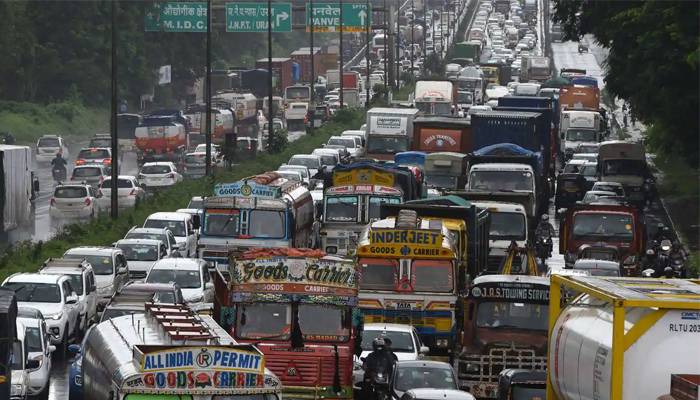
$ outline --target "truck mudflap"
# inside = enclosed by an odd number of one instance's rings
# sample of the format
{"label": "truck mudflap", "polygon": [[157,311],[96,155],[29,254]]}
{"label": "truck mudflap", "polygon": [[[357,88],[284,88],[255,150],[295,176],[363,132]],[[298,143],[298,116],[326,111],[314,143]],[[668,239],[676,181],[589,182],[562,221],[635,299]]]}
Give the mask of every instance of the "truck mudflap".
{"label": "truck mudflap", "polygon": [[497,398],[498,380],[500,372],[505,369],[523,369],[545,371],[547,364],[547,356],[538,356],[534,349],[512,345],[508,348],[500,347],[490,349],[488,354],[462,354],[455,358],[455,370],[457,371],[459,388],[468,391],[477,398]]}

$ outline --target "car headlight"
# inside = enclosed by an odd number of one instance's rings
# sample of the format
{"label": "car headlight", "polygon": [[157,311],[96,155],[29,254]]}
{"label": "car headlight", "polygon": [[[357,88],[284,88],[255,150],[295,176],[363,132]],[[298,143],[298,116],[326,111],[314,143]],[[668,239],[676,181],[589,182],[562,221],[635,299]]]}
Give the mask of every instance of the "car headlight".
{"label": "car headlight", "polygon": [[59,312],[59,313],[48,316],[48,318],[55,320],[60,320],[62,318],[63,314],[63,312]]}
{"label": "car headlight", "polygon": [[11,396],[23,396],[24,392],[24,386],[20,384],[12,384],[11,387]]}

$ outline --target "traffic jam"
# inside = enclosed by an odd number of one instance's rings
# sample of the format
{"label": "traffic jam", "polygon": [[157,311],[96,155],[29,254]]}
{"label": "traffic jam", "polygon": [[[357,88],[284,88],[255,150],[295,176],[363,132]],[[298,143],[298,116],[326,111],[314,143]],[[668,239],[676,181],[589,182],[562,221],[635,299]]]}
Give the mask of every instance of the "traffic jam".
{"label": "traffic jam", "polygon": [[[559,27],[542,23],[547,0],[476,0],[447,2],[442,8],[427,0],[426,6],[406,2],[399,12],[405,34],[396,63],[415,89],[408,99],[370,107],[364,90],[384,79],[384,43],[369,41],[374,61],[343,70],[317,70],[312,85],[281,81],[273,121],[268,121],[270,104],[252,90],[222,91],[215,96],[211,156],[214,170],[253,160],[283,130],[292,142],[327,124],[342,107],[367,107],[363,125],[333,133],[324,145],[235,182],[215,181],[207,193],[191,198],[187,208],[154,212],[109,247],[81,245],[70,248],[59,257],[37,261],[37,271],[8,275],[0,289],[0,399],[42,398],[80,400],[195,399],[531,400],[598,399],[696,400],[700,383],[700,338],[700,282],[688,270],[685,250],[669,223],[650,222],[660,203],[644,143],[618,137],[615,129],[619,112],[602,103],[600,82],[579,65],[556,65],[545,53]],[[120,114],[120,153],[136,158],[135,168],[123,167],[116,183],[120,209],[138,208],[158,191],[207,175],[203,105],[197,103],[180,110],[160,110],[145,115]],[[110,208],[112,155],[110,135],[97,135],[74,155],[60,135],[46,135],[37,141],[36,161],[50,170],[55,183],[48,213],[52,219],[91,220]],[[440,79],[422,78],[430,54],[446,57]],[[66,379],[57,382],[57,364],[66,365]],[[421,38],[410,44],[411,27],[420,28]],[[590,51],[584,44],[572,44],[579,55]]]}

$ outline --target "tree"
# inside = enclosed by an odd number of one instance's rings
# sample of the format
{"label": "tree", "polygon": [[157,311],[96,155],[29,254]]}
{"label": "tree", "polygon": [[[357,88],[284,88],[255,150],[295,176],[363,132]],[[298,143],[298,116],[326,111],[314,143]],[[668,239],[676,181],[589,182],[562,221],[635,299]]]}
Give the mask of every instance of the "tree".
{"label": "tree", "polygon": [[636,116],[647,125],[655,125],[650,141],[660,152],[680,154],[695,166],[698,162],[698,132],[699,128],[698,73],[700,50],[698,39],[700,14],[698,2],[688,1],[607,1],[585,0],[555,0],[554,20],[561,23],[565,39],[578,40],[582,35],[593,34],[598,42],[610,51],[606,63],[606,87],[613,95],[628,100]]}

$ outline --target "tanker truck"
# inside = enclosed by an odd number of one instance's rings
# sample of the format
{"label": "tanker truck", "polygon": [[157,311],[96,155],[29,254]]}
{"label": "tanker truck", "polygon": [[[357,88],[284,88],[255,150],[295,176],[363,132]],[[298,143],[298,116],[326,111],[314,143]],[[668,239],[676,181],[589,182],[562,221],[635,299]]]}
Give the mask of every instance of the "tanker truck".
{"label": "tanker truck", "polygon": [[634,400],[639,399],[658,400],[691,398],[676,395],[695,382],[700,374],[700,359],[697,352],[700,347],[700,281],[673,279],[641,279],[552,275],[549,302],[549,328],[547,382],[547,400],[597,399],[602,400]]}

